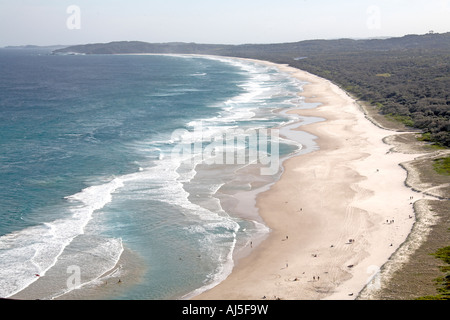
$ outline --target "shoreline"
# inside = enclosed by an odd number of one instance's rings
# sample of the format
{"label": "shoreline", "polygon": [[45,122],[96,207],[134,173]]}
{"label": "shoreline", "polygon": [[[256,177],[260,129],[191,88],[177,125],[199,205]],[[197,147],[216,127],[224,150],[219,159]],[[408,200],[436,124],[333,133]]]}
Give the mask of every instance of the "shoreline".
{"label": "shoreline", "polygon": [[316,108],[289,111],[298,115],[322,118],[326,121],[306,125],[298,124],[298,130],[306,132],[315,136],[319,150],[285,160],[282,177],[267,190],[257,195],[257,206],[261,218],[271,230],[267,238],[248,255],[237,260],[230,276],[213,288],[200,294],[192,299],[219,300],[288,299],[355,299],[363,289],[372,286],[377,289],[377,281],[365,286],[372,280],[376,280],[382,267],[406,240],[412,229],[415,215],[412,203],[418,194],[405,185],[407,173],[399,164],[416,159],[417,154],[390,153],[391,146],[384,143],[384,138],[400,133],[378,127],[367,118],[357,102],[330,81],[292,67],[259,60],[242,59],[271,66],[306,83],[299,95],[305,97],[307,103],[320,103]]}
{"label": "shoreline", "polygon": [[[395,256],[412,234],[416,215],[413,205],[417,198],[435,199],[430,195],[414,189],[406,183],[408,169],[401,165],[422,156],[422,154],[391,153],[392,146],[386,142],[387,138],[401,133],[378,126],[365,116],[363,108],[352,97],[329,81],[295,68],[264,61],[230,57],[219,57],[227,59],[245,60],[274,67],[304,82],[303,91],[298,93],[309,104],[318,104],[313,108],[291,108],[277,111],[295,114],[300,117],[298,121],[289,125],[292,131],[303,132],[314,137],[314,148],[305,154],[291,156],[282,161],[282,177],[256,193],[255,199],[258,216],[255,221],[264,223],[271,231],[250,247],[235,248],[233,255],[233,270],[227,278],[213,287],[196,295],[188,295],[187,299],[224,300],[289,299],[294,300],[329,299],[336,300],[367,298],[370,294],[371,285],[375,291],[389,279],[380,276],[387,263],[396,264]],[[59,299],[97,299],[115,295],[133,283],[137,283],[143,266],[135,263],[140,259],[127,249],[114,268],[99,278],[108,279],[108,284],[77,290]],[[118,284],[114,275],[117,270],[129,273],[124,282],[128,285]],[[325,120],[306,124],[301,121],[301,117],[321,118]],[[127,266],[133,268],[130,274]]]}
{"label": "shoreline", "polygon": [[83,283],[79,287],[66,291],[64,287],[66,283],[67,274],[54,274],[54,270],[51,270],[52,277],[49,278],[43,277],[22,290],[7,298],[7,299],[18,300],[102,300],[115,297],[124,292],[135,284],[139,283],[145,269],[142,259],[137,253],[126,247],[124,247],[120,257],[114,265],[96,278]]}

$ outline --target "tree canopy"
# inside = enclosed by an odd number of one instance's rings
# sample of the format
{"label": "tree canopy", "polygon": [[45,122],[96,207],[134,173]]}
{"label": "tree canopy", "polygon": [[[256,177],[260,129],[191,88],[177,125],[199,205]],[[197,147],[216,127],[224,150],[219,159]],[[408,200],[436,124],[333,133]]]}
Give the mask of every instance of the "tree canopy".
{"label": "tree canopy", "polygon": [[414,128],[422,130],[426,139],[447,147],[450,145],[450,33],[440,34],[430,33],[423,35],[409,35],[398,38],[359,40],[346,39],[332,40],[313,40],[290,43],[274,44],[219,45],[188,43],[167,43],[153,44],[142,42],[114,42],[106,44],[93,44],[76,46],[55,50],[57,54],[74,52],[88,54],[137,53],[161,53],[208,54],[259,59],[290,65],[328,79],[335,83],[357,98],[378,107],[380,113]]}

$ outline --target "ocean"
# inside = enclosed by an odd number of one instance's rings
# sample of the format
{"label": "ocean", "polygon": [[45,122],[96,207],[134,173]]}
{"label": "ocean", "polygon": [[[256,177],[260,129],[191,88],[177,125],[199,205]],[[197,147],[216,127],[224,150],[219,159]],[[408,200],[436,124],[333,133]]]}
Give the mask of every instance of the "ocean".
{"label": "ocean", "polygon": [[292,129],[311,120],[286,113],[294,108],[310,108],[298,94],[304,84],[275,68],[254,62],[228,58],[170,55],[54,55],[43,49],[0,49],[0,297],[23,297],[37,299],[85,298],[93,291],[99,297],[110,299],[185,299],[206,290],[223,280],[231,271],[237,254],[270,232],[258,216],[254,198],[280,178],[283,159],[315,149],[313,136]]}

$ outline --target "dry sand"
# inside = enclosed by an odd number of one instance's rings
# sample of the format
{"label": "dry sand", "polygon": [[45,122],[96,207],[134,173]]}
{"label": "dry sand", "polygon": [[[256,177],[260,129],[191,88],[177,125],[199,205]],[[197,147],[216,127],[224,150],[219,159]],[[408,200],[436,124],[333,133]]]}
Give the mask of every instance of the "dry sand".
{"label": "dry sand", "polygon": [[367,119],[357,103],[342,90],[331,82],[295,68],[258,61],[274,66],[308,83],[300,95],[305,97],[307,102],[321,102],[320,106],[314,109],[290,111],[305,116],[323,117],[326,121],[298,127],[316,136],[320,150],[286,160],[284,164],[285,170],[280,180],[267,191],[258,195],[257,204],[261,217],[271,230],[270,235],[246,257],[239,260],[230,276],[215,287],[199,295],[194,299],[245,299],[355,299],[367,283],[375,289],[381,284],[377,274],[381,267],[406,239],[414,223],[413,201],[422,195],[405,186],[406,172],[399,164],[414,159],[417,155],[388,152],[391,147],[383,142],[384,137],[399,133],[379,128]]}

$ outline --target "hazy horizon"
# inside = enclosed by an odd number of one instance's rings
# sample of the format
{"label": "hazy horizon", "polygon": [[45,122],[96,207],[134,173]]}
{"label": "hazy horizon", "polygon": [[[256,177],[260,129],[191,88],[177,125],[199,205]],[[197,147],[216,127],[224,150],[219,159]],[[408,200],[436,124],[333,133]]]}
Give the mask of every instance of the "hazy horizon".
{"label": "hazy horizon", "polygon": [[66,46],[91,43],[106,43],[116,41],[140,41],[152,43],[187,42],[210,44],[260,44],[293,42],[318,39],[333,39],[350,38],[354,39],[399,37],[409,34],[425,34],[432,30],[436,33],[444,33],[450,31],[450,0],[430,0],[426,1],[412,0],[346,0],[342,1],[320,0],[316,1],[308,0],[248,0],[244,1],[232,0],[225,2],[201,0],[184,1],[180,0],[134,0],[125,2],[120,0],[63,0],[59,1],[45,0],[28,0],[16,1],[0,0],[0,47],[33,45],[40,46],[62,45]]}
{"label": "hazy horizon", "polygon": [[[203,43],[188,41],[181,41],[159,42],[151,42],[139,40],[132,40],[124,39],[122,40],[116,40],[105,42],[94,42],[84,43],[62,44],[38,45],[32,43],[17,45],[6,45],[0,48],[15,47],[39,47],[43,48],[48,47],[65,47],[81,45],[102,43],[121,42],[131,42],[133,41],[151,43],[189,43],[219,45],[228,45],[221,43]],[[297,41],[289,41],[293,43],[303,41],[326,40],[337,40],[346,39],[359,40],[386,39],[393,38],[402,37],[410,35],[423,35],[421,34],[403,34],[405,35],[389,37],[391,36],[385,36],[362,38],[356,38],[346,37],[323,39],[316,38],[312,39],[305,39]],[[263,44],[261,45],[268,44],[280,44],[281,42],[277,43],[273,42],[271,43],[244,43],[230,44],[233,45],[237,45],[256,44],[254,45]],[[439,33],[436,32],[435,34],[442,34],[449,33],[450,31]],[[289,43],[288,41],[284,43]]]}

